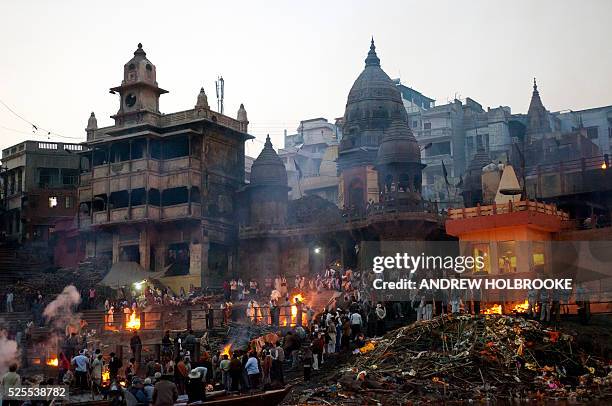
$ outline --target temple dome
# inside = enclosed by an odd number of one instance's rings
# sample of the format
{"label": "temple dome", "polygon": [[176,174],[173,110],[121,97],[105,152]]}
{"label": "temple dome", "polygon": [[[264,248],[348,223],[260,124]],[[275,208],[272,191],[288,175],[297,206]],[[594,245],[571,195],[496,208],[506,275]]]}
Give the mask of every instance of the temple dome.
{"label": "temple dome", "polygon": [[381,68],[379,59],[376,52],[373,39],[365,63],[365,67],[354,83],[349,93],[344,116],[343,137],[339,147],[339,163],[342,168],[358,164],[373,164],[376,159],[376,154],[385,132],[389,130],[393,120],[399,120],[407,123],[407,114],[399,91],[396,85]]}
{"label": "temple dome", "polygon": [[282,160],[273,148],[269,135],[268,135],[263,149],[258,157],[253,163],[251,169],[250,186],[277,186],[288,187],[287,172]]}
{"label": "temple dome", "polygon": [[400,119],[394,119],[390,126],[385,132],[377,154],[376,165],[414,163],[421,164],[420,149],[416,140],[406,122]]}

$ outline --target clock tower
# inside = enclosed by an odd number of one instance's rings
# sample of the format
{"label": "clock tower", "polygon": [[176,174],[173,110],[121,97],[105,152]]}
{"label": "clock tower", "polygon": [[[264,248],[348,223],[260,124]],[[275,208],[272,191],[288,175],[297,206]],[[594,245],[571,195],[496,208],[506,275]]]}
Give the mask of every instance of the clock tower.
{"label": "clock tower", "polygon": [[143,123],[152,121],[151,119],[161,115],[159,108],[159,96],[168,92],[159,87],[156,80],[156,67],[146,58],[146,54],[139,42],[137,50],[134,53],[134,57],[124,65],[124,77],[121,85],[110,89],[111,93],[119,93],[120,97],[120,104],[118,112],[112,117],[115,121],[115,125],[119,126]]}

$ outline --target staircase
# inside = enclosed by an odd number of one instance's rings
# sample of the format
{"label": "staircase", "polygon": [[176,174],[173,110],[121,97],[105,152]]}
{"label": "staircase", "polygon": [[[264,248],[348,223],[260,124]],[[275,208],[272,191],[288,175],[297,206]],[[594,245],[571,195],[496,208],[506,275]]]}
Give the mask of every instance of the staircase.
{"label": "staircase", "polygon": [[16,281],[33,277],[50,265],[46,259],[32,257],[32,255],[24,256],[18,255],[18,251],[14,248],[0,245],[0,291],[4,291],[8,287],[15,283]]}

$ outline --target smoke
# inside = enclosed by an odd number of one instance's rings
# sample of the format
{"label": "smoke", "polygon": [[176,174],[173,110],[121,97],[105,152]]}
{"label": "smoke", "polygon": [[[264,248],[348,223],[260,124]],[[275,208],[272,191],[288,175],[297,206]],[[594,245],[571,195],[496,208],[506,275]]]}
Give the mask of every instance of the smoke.
{"label": "smoke", "polygon": [[52,302],[48,304],[44,310],[43,314],[46,319],[51,322],[53,326],[60,329],[64,329],[68,325],[80,321],[80,314],[75,314],[74,311],[75,307],[81,302],[81,296],[77,289],[72,285],[68,285],[63,290]]}
{"label": "smoke", "polygon": [[0,376],[1,376],[8,371],[10,364],[18,363],[20,356],[20,352],[16,341],[8,339],[5,330],[0,330]]}

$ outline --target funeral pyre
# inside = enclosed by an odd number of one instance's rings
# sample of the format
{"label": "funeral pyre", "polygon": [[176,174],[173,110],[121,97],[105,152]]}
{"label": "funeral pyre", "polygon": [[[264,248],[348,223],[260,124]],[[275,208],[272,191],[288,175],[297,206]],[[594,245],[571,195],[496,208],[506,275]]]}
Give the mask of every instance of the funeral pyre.
{"label": "funeral pyre", "polygon": [[401,405],[438,400],[467,401],[499,401],[556,399],[583,400],[612,397],[612,372],[610,361],[588,355],[578,346],[575,336],[546,328],[539,323],[522,317],[496,315],[476,317],[469,315],[443,315],[428,321],[417,322],[390,332],[380,339],[372,340],[356,351],[347,364],[339,365],[336,373],[316,388],[302,391],[297,401],[301,404],[315,403],[325,398],[326,404],[368,404]]}

